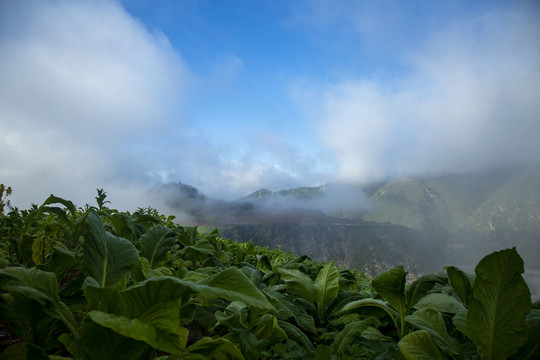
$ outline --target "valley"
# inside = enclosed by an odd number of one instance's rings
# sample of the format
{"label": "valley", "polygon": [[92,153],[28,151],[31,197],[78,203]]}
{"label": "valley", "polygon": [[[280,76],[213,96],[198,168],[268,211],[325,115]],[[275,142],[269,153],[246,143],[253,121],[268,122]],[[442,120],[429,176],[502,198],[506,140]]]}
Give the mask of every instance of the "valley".
{"label": "valley", "polygon": [[507,167],[465,174],[450,174],[438,176],[408,177],[362,187],[339,184],[326,184],[322,186],[289,189],[274,192],[266,189],[260,189],[236,201],[225,201],[208,198],[196,189],[184,184],[166,184],[153,189],[153,196],[162,200],[161,204],[191,226],[203,226],[208,229],[217,228],[222,237],[241,242],[253,241],[257,245],[304,254],[320,261],[333,260],[340,266],[358,269],[369,276],[402,263],[413,275],[440,271],[447,265],[460,264],[466,267],[477,263],[486,253],[515,246],[523,256],[527,269],[540,269],[540,170]]}

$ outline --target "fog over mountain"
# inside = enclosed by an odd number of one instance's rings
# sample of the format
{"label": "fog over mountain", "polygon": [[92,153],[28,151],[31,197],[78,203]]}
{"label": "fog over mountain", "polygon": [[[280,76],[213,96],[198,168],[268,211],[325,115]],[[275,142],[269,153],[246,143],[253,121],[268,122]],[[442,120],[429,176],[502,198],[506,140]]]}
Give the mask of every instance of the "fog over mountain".
{"label": "fog over mountain", "polygon": [[178,183],[172,183],[154,187],[149,193],[152,203],[168,212],[176,214],[180,223],[209,230],[217,227],[222,236],[243,242],[252,240],[255,244],[288,250],[298,254],[305,254],[322,261],[333,260],[340,266],[360,269],[371,276],[385,269],[402,264],[413,274],[441,271],[445,265],[458,265],[473,272],[472,266],[487,254],[500,249],[515,247],[524,259],[527,271],[526,276],[533,292],[540,296],[540,262],[537,255],[540,251],[540,167],[505,166],[483,171],[435,176],[407,177],[361,187],[339,184],[327,184],[315,187],[303,187],[276,191],[260,189],[235,201],[228,202],[207,197],[191,186]]}
{"label": "fog over mountain", "polygon": [[132,195],[158,183],[185,181],[213,198],[233,200],[261,188],[284,189],[344,182],[358,186],[410,176],[474,171],[506,163],[531,164],[540,161],[539,118],[540,109],[540,11],[538,2],[466,1],[414,7],[401,2],[368,3],[344,1],[305,1],[234,5],[164,1],[8,1],[0,3],[0,152],[7,155],[0,160],[0,180],[14,188],[13,202],[23,207],[54,192],[84,205],[97,187],[106,189],[118,207],[132,209],[145,203]]}

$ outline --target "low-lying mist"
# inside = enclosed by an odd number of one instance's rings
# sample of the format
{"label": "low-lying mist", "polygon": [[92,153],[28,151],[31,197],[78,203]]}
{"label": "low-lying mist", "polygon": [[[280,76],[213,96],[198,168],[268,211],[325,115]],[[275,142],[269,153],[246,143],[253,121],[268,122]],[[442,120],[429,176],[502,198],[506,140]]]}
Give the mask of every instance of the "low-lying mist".
{"label": "low-lying mist", "polygon": [[342,266],[357,267],[369,273],[404,263],[414,273],[441,271],[446,265],[456,265],[470,268],[489,252],[516,246],[523,258],[530,275],[540,268],[540,262],[536,254],[540,253],[540,172],[538,167],[506,166],[493,169],[468,173],[410,177],[362,186],[334,183],[317,186],[275,191],[261,189],[234,201],[226,201],[207,197],[192,186],[179,183],[170,183],[156,186],[147,192],[150,204],[164,212],[175,214],[180,224],[217,227],[223,236],[239,241],[253,240],[256,244],[305,253],[321,260],[333,260]]}

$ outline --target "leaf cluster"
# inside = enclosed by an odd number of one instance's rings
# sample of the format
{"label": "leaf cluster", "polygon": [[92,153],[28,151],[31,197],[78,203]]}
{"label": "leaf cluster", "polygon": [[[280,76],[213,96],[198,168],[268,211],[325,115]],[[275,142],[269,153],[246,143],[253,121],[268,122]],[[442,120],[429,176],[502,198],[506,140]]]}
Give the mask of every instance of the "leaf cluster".
{"label": "leaf cluster", "polygon": [[23,211],[13,208],[0,214],[0,318],[17,340],[0,348],[0,359],[279,359],[508,359],[531,359],[540,357],[540,308],[531,302],[529,289],[523,279],[523,261],[514,248],[487,255],[477,266],[474,274],[468,274],[455,267],[447,267],[443,273],[426,275],[407,285],[403,266],[388,269],[369,280],[353,270],[340,269],[333,262],[321,263],[307,257],[221,238],[217,231],[202,235],[194,228],[180,226],[150,207],[131,213],[108,208],[104,190],[98,190],[97,207],[76,208],[70,201],[52,195],[42,204]]}

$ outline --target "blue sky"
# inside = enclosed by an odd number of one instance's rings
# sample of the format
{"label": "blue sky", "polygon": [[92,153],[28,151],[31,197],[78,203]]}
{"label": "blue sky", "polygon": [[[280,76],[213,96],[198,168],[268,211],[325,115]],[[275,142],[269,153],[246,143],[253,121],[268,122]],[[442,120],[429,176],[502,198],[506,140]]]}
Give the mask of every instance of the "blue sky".
{"label": "blue sky", "polygon": [[238,198],[262,187],[278,189],[340,181],[355,184],[409,175],[467,171],[508,161],[534,163],[540,160],[540,42],[540,7],[536,1],[186,1],[159,0],[23,1],[7,0],[0,3],[0,153],[0,182],[14,187],[13,201],[23,207],[43,200],[51,193],[73,199],[80,205],[92,201],[96,188],[104,188],[118,207],[144,206],[144,198],[132,196],[160,182],[179,181],[195,186],[208,195],[228,199]]}

